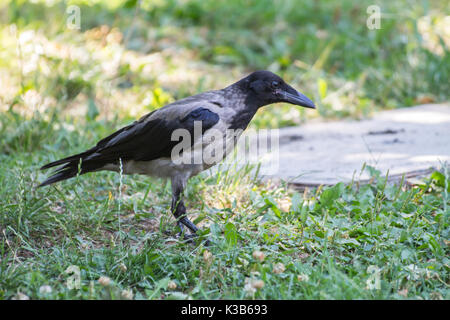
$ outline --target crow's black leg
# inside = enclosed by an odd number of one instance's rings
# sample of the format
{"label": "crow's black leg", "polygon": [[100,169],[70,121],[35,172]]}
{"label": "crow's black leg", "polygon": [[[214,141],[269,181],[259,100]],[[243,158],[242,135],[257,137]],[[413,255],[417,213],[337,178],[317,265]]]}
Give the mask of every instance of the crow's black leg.
{"label": "crow's black leg", "polygon": [[185,207],[182,199],[176,199],[175,196],[172,202],[172,211],[174,215],[177,220],[177,224],[180,228],[182,232],[183,231],[185,225],[192,233],[196,233],[198,229],[187,217],[186,214],[186,209]]}
{"label": "crow's black leg", "polygon": [[186,209],[182,198],[184,189],[187,181],[187,179],[177,178],[172,178],[172,199],[171,210],[177,220],[177,224],[181,230],[180,234],[182,234],[184,230],[184,225],[194,234],[197,232],[198,228],[187,218],[186,213]]}

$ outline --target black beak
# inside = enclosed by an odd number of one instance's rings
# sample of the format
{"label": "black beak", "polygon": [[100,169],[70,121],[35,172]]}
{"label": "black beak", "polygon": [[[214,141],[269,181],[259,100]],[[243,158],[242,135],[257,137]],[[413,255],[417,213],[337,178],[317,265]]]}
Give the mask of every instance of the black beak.
{"label": "black beak", "polygon": [[301,93],[293,89],[292,88],[293,93],[285,91],[282,93],[284,101],[295,105],[303,106],[303,107],[315,109],[315,106],[313,102],[308,97]]}

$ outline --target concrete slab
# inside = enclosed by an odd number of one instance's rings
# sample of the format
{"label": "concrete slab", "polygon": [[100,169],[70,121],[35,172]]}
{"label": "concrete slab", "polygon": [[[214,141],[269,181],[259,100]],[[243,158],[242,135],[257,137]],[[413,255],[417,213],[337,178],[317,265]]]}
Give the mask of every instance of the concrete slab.
{"label": "concrete slab", "polygon": [[[390,176],[400,176],[404,173],[410,175],[427,173],[430,167],[439,168],[444,161],[450,163],[450,103],[441,104],[425,105],[381,112],[375,115],[372,119],[360,121],[343,121],[310,123],[297,127],[292,127],[280,129],[279,161],[279,169],[273,174],[263,176],[267,178],[280,178],[298,186],[309,186],[334,184],[341,181],[350,182],[355,174],[355,179],[362,180],[370,178],[367,172],[361,172],[364,163],[374,167],[384,174],[389,170]],[[270,157],[262,161],[262,173],[273,161]]]}

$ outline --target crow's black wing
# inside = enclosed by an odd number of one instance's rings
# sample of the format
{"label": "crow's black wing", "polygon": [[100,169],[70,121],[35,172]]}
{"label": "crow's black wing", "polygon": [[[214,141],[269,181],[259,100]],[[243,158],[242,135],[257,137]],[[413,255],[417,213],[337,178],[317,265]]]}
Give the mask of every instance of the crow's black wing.
{"label": "crow's black wing", "polygon": [[40,169],[45,169],[59,165],[64,164],[54,175],[42,183],[40,186],[46,185],[75,176],[80,170],[80,174],[100,169],[107,164],[112,163],[118,163],[120,158],[123,161],[131,160],[142,161],[148,161],[164,157],[170,157],[171,150],[179,141],[171,141],[172,133],[177,129],[186,129],[192,136],[194,132],[194,121],[201,121],[202,127],[202,133],[214,126],[219,120],[219,115],[206,108],[201,107],[193,110],[185,116],[181,118],[175,117],[169,120],[162,118],[153,117],[153,119],[147,116],[136,122],[119,130],[98,142],[96,146],[82,153],[65,158],[45,165]]}
{"label": "crow's black wing", "polygon": [[197,108],[181,119],[177,118],[172,120],[167,120],[158,118],[135,124],[117,134],[114,134],[100,141],[96,147],[97,149],[88,160],[106,161],[107,162],[116,161],[120,158],[123,160],[148,161],[163,157],[169,157],[172,149],[179,141],[172,141],[172,133],[177,129],[184,129],[188,131],[192,137],[194,133],[194,121],[200,121],[202,125],[202,133],[214,126],[219,120],[219,116],[215,113],[205,108]]}

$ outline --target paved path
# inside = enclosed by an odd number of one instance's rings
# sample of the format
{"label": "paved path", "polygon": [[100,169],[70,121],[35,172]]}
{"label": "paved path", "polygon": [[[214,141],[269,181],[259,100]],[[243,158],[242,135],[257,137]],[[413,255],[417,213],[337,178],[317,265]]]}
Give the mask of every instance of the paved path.
{"label": "paved path", "polygon": [[[411,174],[425,172],[431,167],[438,168],[442,162],[450,162],[450,103],[444,104],[424,105],[381,112],[377,114],[370,120],[356,121],[345,121],[310,123],[297,127],[284,128],[280,130],[280,145],[279,170],[273,175],[265,176],[271,178],[280,178],[300,187],[309,185],[332,184],[342,181],[349,182],[356,172],[355,178],[361,180],[370,178],[367,172],[360,173],[364,163],[381,170],[384,175],[388,169],[391,175],[401,175],[406,172]],[[262,164],[263,170],[268,164],[268,160]]]}

